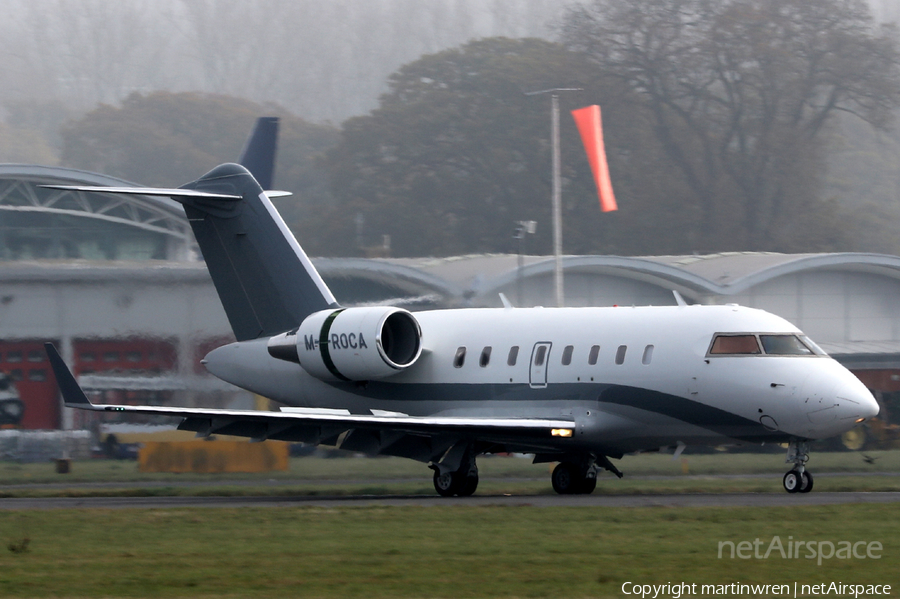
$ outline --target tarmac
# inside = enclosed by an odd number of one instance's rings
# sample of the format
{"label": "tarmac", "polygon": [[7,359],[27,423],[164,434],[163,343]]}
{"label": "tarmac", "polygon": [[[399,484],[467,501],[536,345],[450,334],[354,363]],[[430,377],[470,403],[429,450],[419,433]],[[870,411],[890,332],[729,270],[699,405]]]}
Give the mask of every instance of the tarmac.
{"label": "tarmac", "polygon": [[637,507],[783,507],[869,503],[900,503],[900,492],[860,492],[818,493],[814,491],[808,494],[766,493],[640,495],[604,495],[600,494],[564,496],[558,495],[476,495],[464,498],[417,495],[341,496],[270,496],[248,497],[235,496],[189,497],[69,497],[47,498],[0,498],[0,510],[107,509],[237,508],[296,507],[339,508],[377,506],[397,506],[436,507],[461,505],[478,506],[528,506],[541,508],[570,507],[624,508]]}

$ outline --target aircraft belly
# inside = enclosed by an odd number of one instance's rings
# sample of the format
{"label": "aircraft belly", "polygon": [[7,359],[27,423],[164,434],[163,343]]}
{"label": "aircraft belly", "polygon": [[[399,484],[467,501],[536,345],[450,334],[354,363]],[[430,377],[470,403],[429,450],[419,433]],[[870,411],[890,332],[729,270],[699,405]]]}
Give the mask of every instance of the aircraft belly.
{"label": "aircraft belly", "polygon": [[602,384],[556,384],[544,389],[534,389],[525,385],[392,384],[373,383],[351,395],[345,395],[341,406],[355,413],[368,413],[372,408],[416,416],[430,415],[485,418],[571,418],[578,424],[574,443],[584,448],[599,448],[603,451],[615,449],[624,453],[678,444],[722,444],[739,441],[758,443],[786,440],[784,433],[769,430],[760,423],[693,400],[642,388]]}
{"label": "aircraft belly", "polygon": [[735,438],[710,429],[669,416],[637,407],[609,404],[605,404],[599,411],[593,434],[599,443],[606,447],[613,448],[619,453],[628,453],[640,451],[649,451],[665,447],[673,447],[679,444],[692,445],[711,445],[735,443]]}

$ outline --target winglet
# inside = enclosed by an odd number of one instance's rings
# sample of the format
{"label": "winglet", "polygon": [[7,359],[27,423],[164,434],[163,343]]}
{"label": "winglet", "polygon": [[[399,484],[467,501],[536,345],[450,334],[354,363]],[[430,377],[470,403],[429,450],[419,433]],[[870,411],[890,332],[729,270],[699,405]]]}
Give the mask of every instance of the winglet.
{"label": "winglet", "polygon": [[239,163],[248,169],[253,176],[264,190],[272,188],[277,144],[279,119],[275,117],[262,117],[257,120],[253,130],[241,154]]}
{"label": "winglet", "polygon": [[46,342],[44,346],[60,391],[63,397],[66,406],[90,409],[94,407],[78,384],[74,376],[65,363],[55,347],[52,343]]}

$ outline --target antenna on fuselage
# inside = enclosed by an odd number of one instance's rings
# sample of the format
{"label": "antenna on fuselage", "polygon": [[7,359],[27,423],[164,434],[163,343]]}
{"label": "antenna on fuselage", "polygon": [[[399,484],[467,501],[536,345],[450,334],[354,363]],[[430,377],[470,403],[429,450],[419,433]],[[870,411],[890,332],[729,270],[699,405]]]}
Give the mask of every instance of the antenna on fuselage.
{"label": "antenna on fuselage", "polygon": [[688,305],[682,296],[678,291],[673,289],[672,292],[675,298],[677,305],[681,307],[684,307],[689,306]]}

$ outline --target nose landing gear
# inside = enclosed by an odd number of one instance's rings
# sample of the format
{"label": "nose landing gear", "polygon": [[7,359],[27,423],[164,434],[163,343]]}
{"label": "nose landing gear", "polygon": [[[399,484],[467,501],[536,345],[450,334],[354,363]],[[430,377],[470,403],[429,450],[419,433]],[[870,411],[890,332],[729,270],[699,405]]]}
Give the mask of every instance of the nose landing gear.
{"label": "nose landing gear", "polygon": [[792,440],[789,445],[787,454],[786,463],[793,463],[795,467],[784,475],[783,482],[783,486],[788,493],[809,493],[813,488],[813,478],[810,472],[806,470],[805,465],[809,458],[808,442],[804,441]]}

